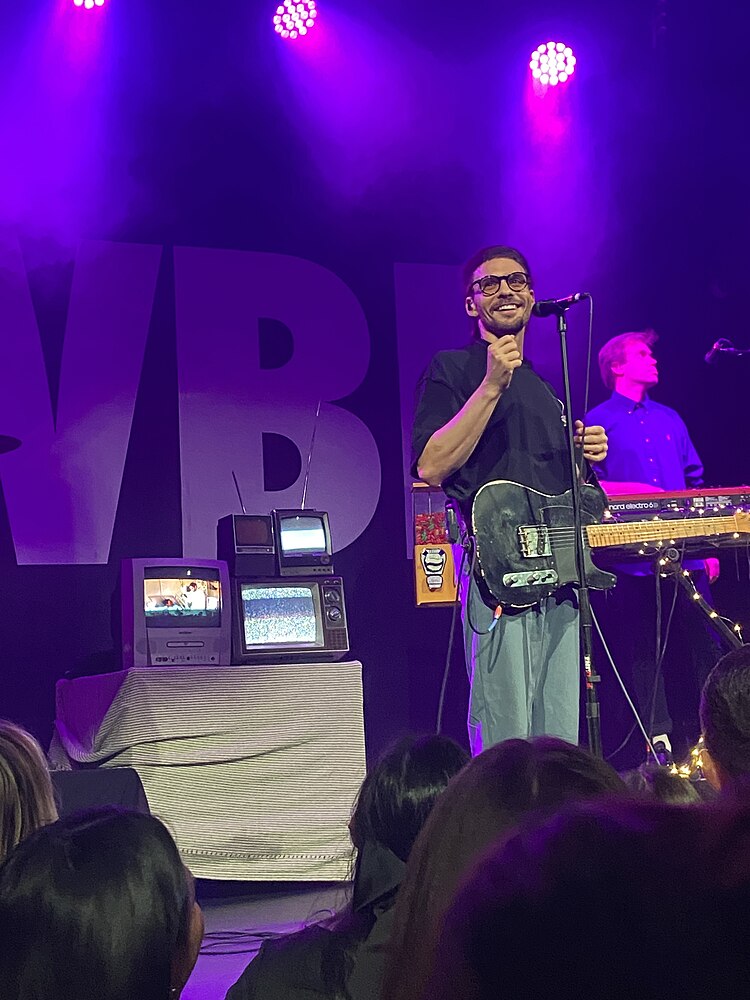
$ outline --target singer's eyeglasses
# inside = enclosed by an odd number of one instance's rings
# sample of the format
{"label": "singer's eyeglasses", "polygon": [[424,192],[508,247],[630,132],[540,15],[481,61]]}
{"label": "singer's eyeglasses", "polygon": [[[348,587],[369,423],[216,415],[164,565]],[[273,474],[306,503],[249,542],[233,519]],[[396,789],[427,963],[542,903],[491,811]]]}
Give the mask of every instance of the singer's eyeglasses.
{"label": "singer's eyeglasses", "polygon": [[469,291],[473,292],[475,285],[481,291],[484,296],[490,296],[495,294],[501,289],[503,281],[506,281],[510,290],[515,291],[521,291],[528,287],[529,283],[529,277],[525,272],[518,271],[505,275],[487,275],[471,283]]}

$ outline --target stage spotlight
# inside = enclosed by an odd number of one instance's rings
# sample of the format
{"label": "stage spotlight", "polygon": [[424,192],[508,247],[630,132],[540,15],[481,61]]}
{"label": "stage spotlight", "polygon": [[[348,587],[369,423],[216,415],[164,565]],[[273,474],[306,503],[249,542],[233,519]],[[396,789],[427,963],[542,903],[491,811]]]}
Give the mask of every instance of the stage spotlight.
{"label": "stage spotlight", "polygon": [[95,7],[103,7],[105,0],[73,0],[74,5],[77,7],[83,7],[86,9],[92,9]]}
{"label": "stage spotlight", "polygon": [[532,77],[542,85],[557,86],[566,82],[575,71],[576,59],[570,47],[561,42],[547,42],[538,46],[531,56],[530,66]]}
{"label": "stage spotlight", "polygon": [[283,38],[292,39],[305,35],[314,27],[318,13],[315,0],[286,0],[277,6],[273,19],[275,31]]}

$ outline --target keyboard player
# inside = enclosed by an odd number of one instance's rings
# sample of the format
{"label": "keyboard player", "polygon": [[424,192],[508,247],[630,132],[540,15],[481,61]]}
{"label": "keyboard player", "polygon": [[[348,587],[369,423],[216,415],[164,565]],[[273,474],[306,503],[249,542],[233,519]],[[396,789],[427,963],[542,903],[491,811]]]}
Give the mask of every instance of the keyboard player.
{"label": "keyboard player", "polygon": [[[631,672],[632,692],[642,720],[656,748],[661,764],[671,761],[673,722],[665,688],[665,677],[688,742],[698,736],[698,698],[703,682],[723,650],[686,593],[678,586],[669,637],[661,669],[657,669],[656,617],[657,613],[656,586],[662,587],[662,637],[671,612],[675,583],[664,586],[650,561],[617,564],[618,585],[606,595],[598,595],[597,603],[607,626],[605,633],[619,668]],[[703,467],[684,422],[675,410],[651,399],[649,392],[658,382],[658,367],[652,348],[658,337],[653,331],[623,333],[604,344],[598,357],[602,380],[611,393],[610,398],[587,413],[586,423],[604,426],[610,443],[606,460],[595,469],[608,496],[702,487]],[[718,559],[684,561],[698,589],[711,604],[709,585],[719,575]]]}

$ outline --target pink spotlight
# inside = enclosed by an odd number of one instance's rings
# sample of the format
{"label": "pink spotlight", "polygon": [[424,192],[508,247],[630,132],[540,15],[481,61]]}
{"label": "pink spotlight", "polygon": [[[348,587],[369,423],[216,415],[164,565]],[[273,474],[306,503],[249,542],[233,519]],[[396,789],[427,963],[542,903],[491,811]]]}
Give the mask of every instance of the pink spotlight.
{"label": "pink spotlight", "polygon": [[533,79],[543,86],[557,86],[568,81],[574,72],[576,60],[571,48],[562,42],[550,42],[539,45],[532,53],[529,65]]}
{"label": "pink spotlight", "polygon": [[305,36],[314,27],[318,14],[316,0],[283,0],[277,7],[273,18],[274,30],[284,39],[295,39],[301,36]]}
{"label": "pink spotlight", "polygon": [[88,10],[94,9],[96,7],[103,7],[105,0],[73,0],[74,5],[79,8],[82,7]]}

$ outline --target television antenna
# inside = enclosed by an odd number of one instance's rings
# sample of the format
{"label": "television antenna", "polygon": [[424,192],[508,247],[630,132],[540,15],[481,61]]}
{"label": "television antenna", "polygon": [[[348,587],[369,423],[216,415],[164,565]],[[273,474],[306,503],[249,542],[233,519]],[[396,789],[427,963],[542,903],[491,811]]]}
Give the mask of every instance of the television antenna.
{"label": "television antenna", "polygon": [[232,470],[232,476],[238,496],[240,504],[243,514],[247,514],[247,513],[242,497],[238,481],[234,470]]}
{"label": "television antenna", "polygon": [[300,510],[304,510],[305,508],[307,490],[311,466],[311,462],[320,412],[322,403],[322,400],[319,400],[317,406],[312,432],[310,446],[308,451]]}

